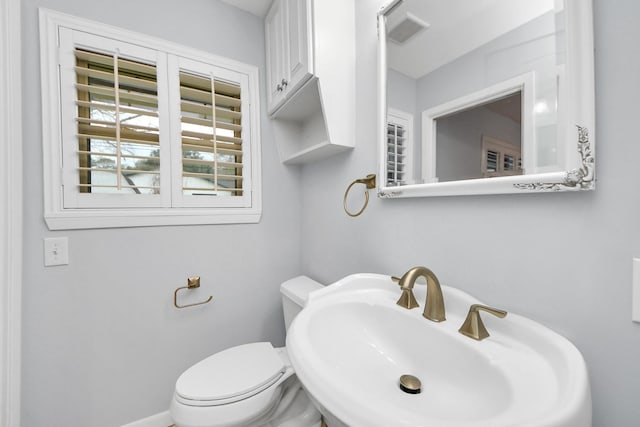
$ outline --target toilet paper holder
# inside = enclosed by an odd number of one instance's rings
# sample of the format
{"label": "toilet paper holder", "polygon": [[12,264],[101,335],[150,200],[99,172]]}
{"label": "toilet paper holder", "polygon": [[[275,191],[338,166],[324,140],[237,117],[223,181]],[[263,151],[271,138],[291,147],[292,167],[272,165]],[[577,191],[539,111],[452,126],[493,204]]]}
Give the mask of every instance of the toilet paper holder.
{"label": "toilet paper holder", "polygon": [[179,291],[185,289],[194,289],[200,287],[200,276],[195,276],[193,277],[188,277],[187,282],[187,286],[177,288],[174,292],[174,306],[179,309],[191,307],[206,304],[210,302],[213,298],[213,296],[209,296],[207,300],[200,302],[182,305],[179,305],[177,301]]}

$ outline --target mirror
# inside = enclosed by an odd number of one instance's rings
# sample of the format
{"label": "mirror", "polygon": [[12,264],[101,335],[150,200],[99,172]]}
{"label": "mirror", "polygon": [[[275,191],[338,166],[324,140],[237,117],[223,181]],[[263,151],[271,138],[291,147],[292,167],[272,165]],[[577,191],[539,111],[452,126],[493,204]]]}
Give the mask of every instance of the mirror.
{"label": "mirror", "polygon": [[592,7],[590,0],[401,0],[395,0],[382,8],[378,15],[379,44],[378,133],[379,172],[378,193],[379,197],[401,197],[587,190],[594,189],[594,110]]}

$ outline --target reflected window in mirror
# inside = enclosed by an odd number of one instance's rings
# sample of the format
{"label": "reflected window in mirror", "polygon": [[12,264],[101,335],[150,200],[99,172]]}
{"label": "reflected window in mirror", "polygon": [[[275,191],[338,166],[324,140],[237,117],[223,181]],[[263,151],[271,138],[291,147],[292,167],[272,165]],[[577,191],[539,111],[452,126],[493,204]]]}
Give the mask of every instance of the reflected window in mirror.
{"label": "reflected window in mirror", "polygon": [[399,110],[389,109],[387,119],[386,171],[387,186],[398,186],[410,183],[413,179],[413,168],[411,163],[413,159],[413,130],[414,124],[413,115]]}
{"label": "reflected window in mirror", "polygon": [[434,124],[435,130],[436,158],[437,158],[435,175],[430,182],[443,182],[467,179],[486,178],[522,174],[522,125],[521,90],[513,94],[493,101],[451,114],[436,118]]}
{"label": "reflected window in mirror", "polygon": [[486,136],[482,136],[482,150],[481,173],[483,178],[487,178],[518,175],[522,175],[522,164],[521,149],[520,145]]}

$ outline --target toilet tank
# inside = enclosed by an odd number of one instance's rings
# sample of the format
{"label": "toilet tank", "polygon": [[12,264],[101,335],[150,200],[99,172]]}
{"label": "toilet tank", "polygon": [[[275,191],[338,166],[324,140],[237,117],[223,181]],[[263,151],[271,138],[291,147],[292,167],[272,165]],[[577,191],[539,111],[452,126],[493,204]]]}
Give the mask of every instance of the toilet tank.
{"label": "toilet tank", "polygon": [[295,316],[300,312],[306,303],[307,297],[310,293],[325,286],[305,276],[298,276],[281,284],[280,290],[282,298],[283,309],[285,325],[287,331]]}

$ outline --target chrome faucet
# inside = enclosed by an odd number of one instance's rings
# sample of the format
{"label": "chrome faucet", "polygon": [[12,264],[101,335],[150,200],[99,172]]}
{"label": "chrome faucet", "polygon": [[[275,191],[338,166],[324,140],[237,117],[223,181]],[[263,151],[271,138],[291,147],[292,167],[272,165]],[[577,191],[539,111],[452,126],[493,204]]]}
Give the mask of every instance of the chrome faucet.
{"label": "chrome faucet", "polygon": [[402,294],[397,304],[407,309],[411,309],[419,306],[413,293],[413,287],[418,277],[425,277],[427,281],[427,293],[425,307],[423,312],[423,316],[428,319],[437,322],[446,321],[443,295],[439,281],[435,274],[426,267],[414,267],[406,272],[398,281]]}

